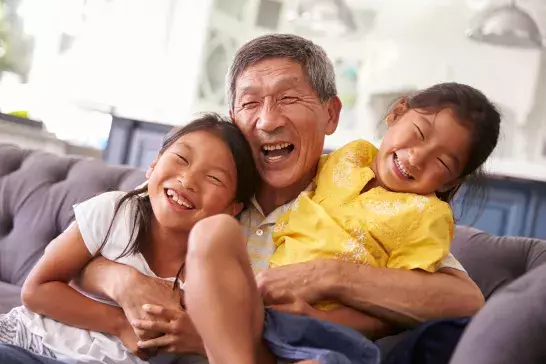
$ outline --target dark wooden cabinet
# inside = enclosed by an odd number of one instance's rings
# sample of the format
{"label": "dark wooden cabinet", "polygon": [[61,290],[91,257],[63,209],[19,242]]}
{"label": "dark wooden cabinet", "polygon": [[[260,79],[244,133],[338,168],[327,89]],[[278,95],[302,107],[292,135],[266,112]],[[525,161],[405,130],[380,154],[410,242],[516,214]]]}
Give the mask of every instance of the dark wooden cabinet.
{"label": "dark wooden cabinet", "polygon": [[529,236],[538,237],[536,238],[546,239],[546,183],[536,190],[536,198],[532,207],[533,212],[534,211],[527,227],[527,231],[529,232]]}
{"label": "dark wooden cabinet", "polygon": [[466,190],[462,190],[460,195],[453,203],[454,212],[458,224],[474,226],[495,235],[529,236],[546,239],[546,183],[516,179],[490,177],[486,180],[484,201],[481,197],[471,198],[463,202]]}
{"label": "dark wooden cabinet", "polygon": [[172,129],[172,125],[161,124],[135,120],[123,118],[113,117],[112,124],[106,149],[103,154],[103,159],[107,162],[113,164],[125,164],[140,168],[146,169],[155,158],[161,147],[164,136]]}

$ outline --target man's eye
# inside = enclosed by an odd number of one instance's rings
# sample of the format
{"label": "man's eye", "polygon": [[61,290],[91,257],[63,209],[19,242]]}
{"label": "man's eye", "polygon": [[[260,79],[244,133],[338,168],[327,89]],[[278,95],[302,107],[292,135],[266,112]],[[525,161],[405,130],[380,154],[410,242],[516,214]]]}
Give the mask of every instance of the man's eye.
{"label": "man's eye", "polygon": [[297,101],[297,98],[296,97],[286,96],[284,97],[282,97],[281,101],[288,104],[293,103]]}
{"label": "man's eye", "polygon": [[246,109],[250,109],[254,108],[258,106],[258,102],[253,101],[251,102],[246,102],[242,104],[242,107]]}

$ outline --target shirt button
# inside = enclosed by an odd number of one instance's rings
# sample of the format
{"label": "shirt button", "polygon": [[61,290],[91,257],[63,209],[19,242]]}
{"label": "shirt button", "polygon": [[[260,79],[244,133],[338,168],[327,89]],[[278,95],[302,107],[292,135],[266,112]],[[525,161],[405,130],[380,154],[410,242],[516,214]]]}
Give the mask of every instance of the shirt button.
{"label": "shirt button", "polygon": [[263,235],[263,231],[262,229],[258,229],[257,231],[256,229],[256,234],[257,236],[261,236]]}

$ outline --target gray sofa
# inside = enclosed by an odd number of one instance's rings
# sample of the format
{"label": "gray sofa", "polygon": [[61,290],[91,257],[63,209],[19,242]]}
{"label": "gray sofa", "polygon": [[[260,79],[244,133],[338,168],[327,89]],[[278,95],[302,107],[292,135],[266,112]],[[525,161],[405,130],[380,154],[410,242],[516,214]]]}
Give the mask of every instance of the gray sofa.
{"label": "gray sofa", "polygon": [[[104,191],[118,189],[125,190],[133,188],[143,181],[145,172],[127,167],[106,165],[98,160],[56,156],[42,152],[25,150],[10,145],[0,144],[0,313],[6,312],[15,306],[20,305],[20,289],[29,271],[41,255],[46,245],[69,225],[72,218],[72,205]],[[533,239],[506,237],[495,237],[471,228],[457,227],[452,252],[460,261],[488,299],[520,277],[527,282],[535,269],[546,262],[546,242]],[[471,324],[470,332],[478,335],[484,330],[494,333],[490,328],[474,329]],[[485,322],[492,321],[488,317],[479,319]],[[464,357],[459,363],[466,362]],[[511,330],[507,328],[509,336]]]}

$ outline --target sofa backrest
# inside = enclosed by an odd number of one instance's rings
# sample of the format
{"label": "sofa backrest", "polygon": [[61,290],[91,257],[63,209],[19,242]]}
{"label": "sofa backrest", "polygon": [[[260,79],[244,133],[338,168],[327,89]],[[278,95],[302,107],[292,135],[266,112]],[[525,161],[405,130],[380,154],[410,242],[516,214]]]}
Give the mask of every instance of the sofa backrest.
{"label": "sofa backrest", "polygon": [[68,227],[73,218],[72,206],[102,192],[109,190],[130,190],[144,181],[144,171],[122,166],[109,166],[99,160],[74,157],[58,156],[39,151],[24,150],[12,145],[0,144],[0,281],[18,285],[22,285],[29,271],[43,253],[46,245]]}

